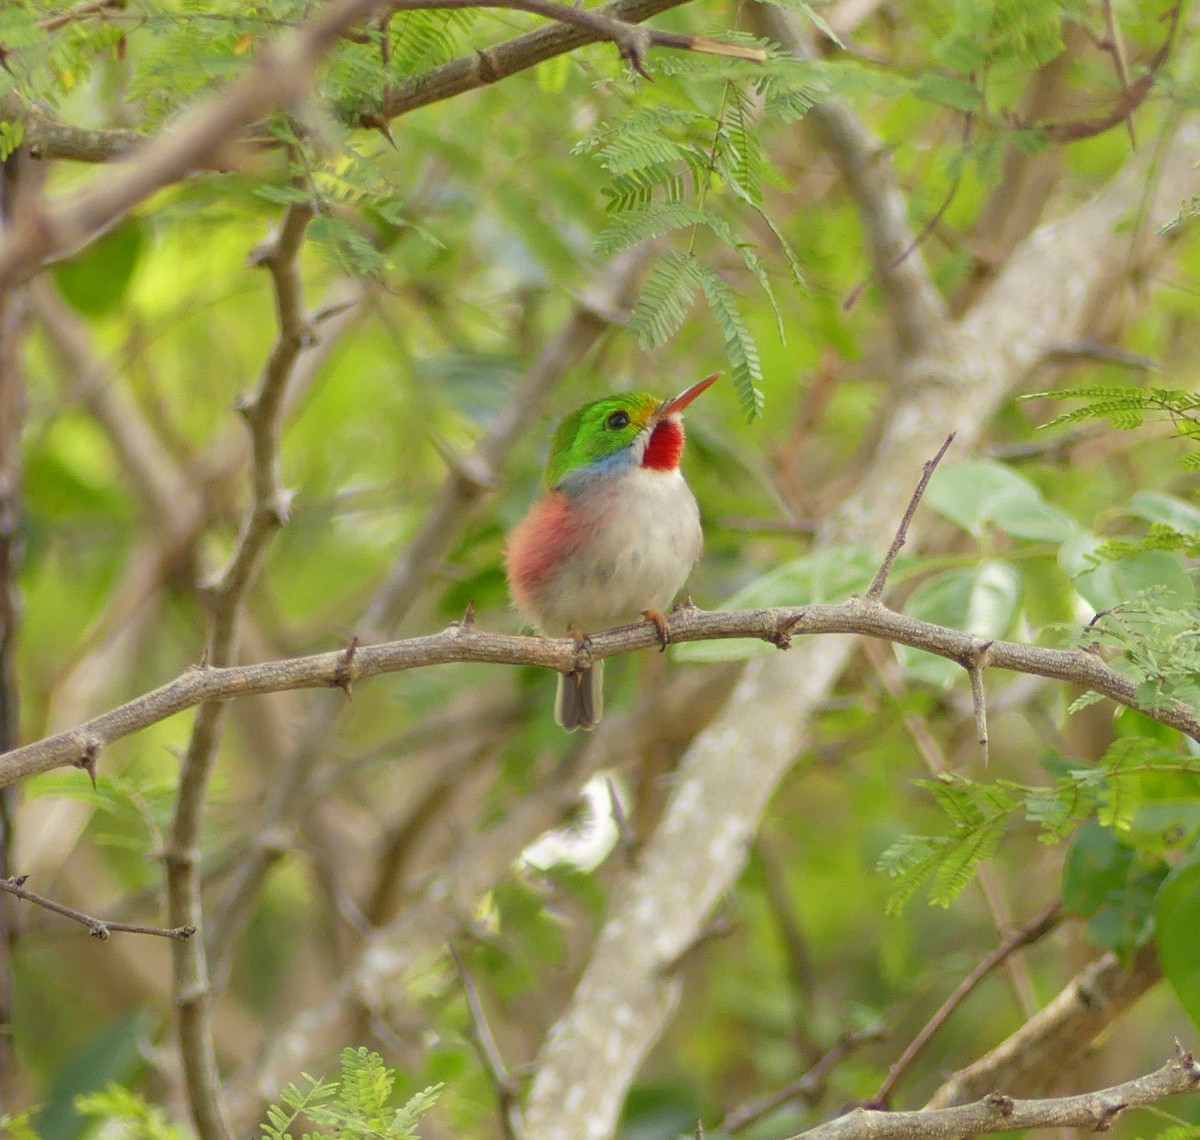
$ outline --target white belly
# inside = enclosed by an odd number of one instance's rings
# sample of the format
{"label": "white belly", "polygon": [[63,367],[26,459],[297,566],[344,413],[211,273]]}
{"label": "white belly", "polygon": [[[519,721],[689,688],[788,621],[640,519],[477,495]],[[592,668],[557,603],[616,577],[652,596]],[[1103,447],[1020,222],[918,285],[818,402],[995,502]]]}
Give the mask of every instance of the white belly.
{"label": "white belly", "polygon": [[573,630],[589,633],[638,620],[644,610],[666,611],[681,588],[701,552],[702,534],[697,504],[679,469],[667,472],[639,467],[582,494],[579,507],[586,512],[596,511],[603,520],[593,540],[581,546],[564,564],[556,576],[555,589],[547,591],[543,612],[537,615],[538,623],[546,631]]}

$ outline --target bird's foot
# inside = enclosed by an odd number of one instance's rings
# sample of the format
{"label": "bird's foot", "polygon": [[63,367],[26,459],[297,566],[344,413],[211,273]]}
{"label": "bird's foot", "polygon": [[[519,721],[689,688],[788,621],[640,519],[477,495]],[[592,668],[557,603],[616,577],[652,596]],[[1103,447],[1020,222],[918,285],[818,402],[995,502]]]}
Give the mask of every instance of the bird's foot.
{"label": "bird's foot", "polygon": [[652,609],[642,610],[642,616],[656,627],[660,643],[660,651],[665,651],[670,642],[670,630],[668,621],[661,612]]}
{"label": "bird's foot", "polygon": [[574,642],[576,649],[578,671],[592,667],[591,648],[591,638],[587,633],[574,629],[569,629],[568,634]]}

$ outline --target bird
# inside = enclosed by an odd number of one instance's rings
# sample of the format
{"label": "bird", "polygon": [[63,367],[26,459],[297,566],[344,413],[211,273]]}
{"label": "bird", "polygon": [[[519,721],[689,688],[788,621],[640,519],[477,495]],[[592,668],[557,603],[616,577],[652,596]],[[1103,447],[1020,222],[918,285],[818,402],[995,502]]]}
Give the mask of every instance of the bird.
{"label": "bird", "polygon": [[[655,623],[665,649],[669,629],[662,613],[681,589],[701,553],[703,538],[698,504],[679,467],[686,437],[681,415],[690,404],[721,377],[717,372],[666,401],[646,392],[624,392],[593,401],[564,416],[554,432],[543,480],[543,494],[506,538],[505,561],[509,593],[519,614],[545,635],[571,635],[584,647],[589,634],[634,621],[640,616]],[[567,731],[593,729],[603,716],[602,660],[570,674],[559,674],[555,719]]]}

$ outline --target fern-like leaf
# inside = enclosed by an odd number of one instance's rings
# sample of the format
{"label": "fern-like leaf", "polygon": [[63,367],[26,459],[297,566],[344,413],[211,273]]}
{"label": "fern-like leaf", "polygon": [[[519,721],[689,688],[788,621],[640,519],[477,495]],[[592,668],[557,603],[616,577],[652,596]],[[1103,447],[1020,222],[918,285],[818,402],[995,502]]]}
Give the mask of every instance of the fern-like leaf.
{"label": "fern-like leaf", "polygon": [[690,255],[669,251],[655,262],[647,277],[641,293],[631,312],[629,327],[643,349],[657,348],[672,338],[681,326],[693,304],[700,285],[700,278],[694,258]]}
{"label": "fern-like leaf", "polygon": [[762,382],[761,366],[757,347],[737,306],[733,292],[711,266],[697,266],[701,286],[710,309],[725,340],[726,354],[731,366],[731,377],[743,408],[748,418],[753,418],[761,414],[763,395],[758,385]]}

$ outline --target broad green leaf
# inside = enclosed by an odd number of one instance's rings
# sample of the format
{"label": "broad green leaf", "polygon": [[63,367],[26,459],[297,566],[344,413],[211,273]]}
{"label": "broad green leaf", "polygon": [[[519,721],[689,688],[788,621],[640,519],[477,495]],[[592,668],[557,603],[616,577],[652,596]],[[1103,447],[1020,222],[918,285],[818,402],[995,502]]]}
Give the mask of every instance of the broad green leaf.
{"label": "broad green leaf", "polygon": [[914,94],[925,101],[965,112],[977,112],[983,108],[983,97],[981,91],[972,83],[957,76],[934,72],[930,72],[920,77],[914,88]]}
{"label": "broad green leaf", "polygon": [[1133,514],[1150,522],[1165,525],[1178,532],[1193,535],[1200,534],[1200,508],[1174,496],[1158,492],[1149,491],[1136,493],[1131,499],[1128,510]]}
{"label": "broad green leaf", "polygon": [[87,247],[81,255],[56,267],[53,272],[55,282],[72,307],[86,316],[102,316],[117,310],[123,305],[130,282],[149,241],[148,226],[134,218]]}
{"label": "broad green leaf", "polygon": [[979,460],[939,469],[931,480],[925,496],[927,504],[977,537],[983,538],[990,525],[1014,537],[1038,541],[1062,542],[1076,532],[1076,525],[1070,517],[1046,503],[1035,485],[1009,468],[990,460]]}
{"label": "broad green leaf", "polygon": [[1112,832],[1092,820],[1081,829],[1071,847],[1063,871],[1063,903],[1067,910],[1083,918],[1091,918],[1106,901],[1122,888],[1133,864],[1134,852],[1130,846],[1120,841]]}
{"label": "broad green leaf", "polygon": [[1164,874],[1161,866],[1145,869],[1135,850],[1093,819],[1080,832],[1067,858],[1063,878],[1063,900],[1068,910],[1090,920],[1087,927],[1089,937],[1099,946],[1127,958],[1144,943],[1150,935],[1155,894]]}
{"label": "broad green leaf", "polygon": [[[982,639],[999,638],[1008,631],[1017,614],[1021,592],[1020,576],[1009,563],[986,559],[974,568],[945,572],[929,579],[914,591],[905,608],[907,615],[926,621],[970,633]],[[954,662],[907,646],[897,645],[895,651],[905,670],[914,677],[933,685],[948,687],[963,675],[963,669]]]}
{"label": "broad green leaf", "polygon": [[1200,851],[1193,851],[1190,858],[1171,872],[1159,888],[1155,902],[1156,945],[1163,971],[1183,1008],[1196,1026],[1200,1028]]}
{"label": "broad green leaf", "polygon": [[1103,543],[1095,535],[1080,533],[1064,543],[1059,553],[1060,565],[1074,580],[1075,587],[1083,598],[1098,612],[1144,601],[1166,608],[1183,609],[1195,603],[1195,586],[1178,558],[1164,551],[1149,551],[1121,560],[1100,561],[1095,554]]}

